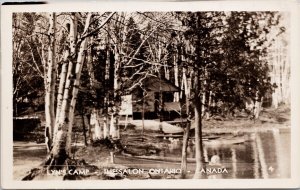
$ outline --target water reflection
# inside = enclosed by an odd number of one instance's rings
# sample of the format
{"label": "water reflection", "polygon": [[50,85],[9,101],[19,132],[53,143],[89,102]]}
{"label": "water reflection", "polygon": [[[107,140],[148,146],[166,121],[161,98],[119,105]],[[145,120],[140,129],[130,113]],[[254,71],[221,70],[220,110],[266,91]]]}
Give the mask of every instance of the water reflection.
{"label": "water reflection", "polygon": [[232,178],[236,178],[237,169],[237,165],[236,150],[233,148],[231,148],[232,162]]}
{"label": "water reflection", "polygon": [[[290,178],[290,157],[291,153],[290,146],[290,133],[280,133],[279,130],[274,130],[270,132],[260,133],[256,133],[250,134],[251,138],[242,143],[222,145],[210,145],[211,143],[204,143],[204,154],[205,158],[209,161],[213,155],[219,155],[222,165],[230,169],[229,175],[225,174],[224,173],[223,178],[264,178],[262,179],[271,178]],[[194,156],[191,151],[189,156]],[[247,139],[249,134],[246,134],[245,137]],[[194,148],[190,149],[190,150],[194,151]]]}
{"label": "water reflection", "polygon": [[260,135],[257,135],[255,139],[256,139],[256,148],[258,151],[258,156],[261,170],[261,174],[262,178],[267,179],[265,178],[269,178],[267,166],[267,163],[266,163],[264,151],[261,140]]}
{"label": "water reflection", "polygon": [[[265,178],[290,178],[290,157],[291,153],[290,146],[290,132],[282,133],[277,130],[271,130],[273,131],[247,134],[232,135],[222,134],[220,138],[214,139],[206,139],[204,142],[204,158],[206,162],[211,162],[214,155],[217,155],[220,159],[221,166],[227,169],[228,173],[208,175],[207,178]],[[182,142],[177,140],[173,140],[168,144],[168,148],[164,151],[160,152],[158,156],[163,157],[181,158],[181,154]],[[165,168],[172,167],[180,167],[180,164],[170,163],[156,163],[152,161],[145,163],[144,159],[139,161],[134,161],[137,165],[139,162],[141,167],[146,167],[147,164],[150,167],[161,167]],[[191,138],[187,150],[187,158],[195,158],[195,146]],[[191,176],[194,173],[195,163],[189,161],[187,166]]]}

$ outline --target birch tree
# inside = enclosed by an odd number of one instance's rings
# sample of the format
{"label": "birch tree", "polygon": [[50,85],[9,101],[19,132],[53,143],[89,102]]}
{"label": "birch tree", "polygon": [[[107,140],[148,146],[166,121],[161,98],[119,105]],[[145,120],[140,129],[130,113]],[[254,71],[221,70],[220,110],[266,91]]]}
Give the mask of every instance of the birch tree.
{"label": "birch tree", "polygon": [[49,16],[49,29],[48,34],[49,40],[48,55],[48,59],[46,67],[47,72],[46,76],[45,91],[45,118],[46,120],[45,133],[46,142],[48,153],[51,149],[52,141],[54,128],[55,124],[55,96],[56,74],[56,58],[55,54],[56,50],[55,46],[56,44],[56,39],[55,35],[56,31],[56,14],[54,13],[50,13]]}
{"label": "birch tree", "polygon": [[111,13],[96,29],[91,30],[90,25],[93,15],[92,13],[87,13],[85,20],[85,23],[83,31],[80,36],[77,34],[78,24],[78,13],[72,13],[70,19],[69,41],[70,45],[70,51],[68,59],[68,66],[67,73],[65,78],[61,78],[60,80],[65,80],[64,85],[63,98],[61,103],[61,107],[59,111],[57,122],[55,127],[56,129],[53,139],[53,145],[46,161],[46,166],[47,164],[49,169],[53,166],[63,165],[66,159],[70,156],[71,152],[72,138],[72,132],[74,117],[75,108],[77,99],[78,91],[80,84],[81,73],[85,58],[86,54],[88,39],[92,34],[98,32],[115,13]]}

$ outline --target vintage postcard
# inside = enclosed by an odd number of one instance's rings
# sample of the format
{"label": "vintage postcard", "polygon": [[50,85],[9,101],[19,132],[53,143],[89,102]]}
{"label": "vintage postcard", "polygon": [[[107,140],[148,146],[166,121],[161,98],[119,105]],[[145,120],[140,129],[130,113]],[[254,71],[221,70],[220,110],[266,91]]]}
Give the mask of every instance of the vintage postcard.
{"label": "vintage postcard", "polygon": [[300,48],[299,9],[298,1],[255,1],[125,2],[99,2],[89,3],[55,3],[28,5],[2,5],[1,10],[1,184],[3,188],[41,189],[58,188],[82,189],[123,188],[300,188],[299,161],[300,130],[299,53]]}

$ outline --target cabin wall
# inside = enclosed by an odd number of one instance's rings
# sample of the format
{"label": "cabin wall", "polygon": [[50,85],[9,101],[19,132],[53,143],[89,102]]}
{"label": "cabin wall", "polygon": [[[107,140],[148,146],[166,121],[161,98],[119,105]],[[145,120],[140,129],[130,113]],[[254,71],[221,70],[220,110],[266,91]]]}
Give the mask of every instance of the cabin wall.
{"label": "cabin wall", "polygon": [[[155,110],[155,105],[154,107],[155,101],[154,92],[147,92],[147,94],[144,98],[144,112],[154,112]],[[133,108],[133,112],[142,112],[143,110],[143,97],[141,97],[135,94],[132,95],[133,102],[132,100]]]}

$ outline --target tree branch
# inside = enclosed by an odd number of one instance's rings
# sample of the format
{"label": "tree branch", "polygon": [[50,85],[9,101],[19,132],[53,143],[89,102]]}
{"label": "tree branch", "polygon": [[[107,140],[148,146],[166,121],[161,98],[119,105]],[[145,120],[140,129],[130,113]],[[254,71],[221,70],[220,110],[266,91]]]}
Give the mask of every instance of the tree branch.
{"label": "tree branch", "polygon": [[80,37],[79,43],[80,45],[80,42],[84,40],[86,38],[93,35],[99,31],[110,19],[116,12],[111,13],[109,16],[108,16],[104,22],[102,22],[102,23],[99,27],[88,33],[87,32],[86,30],[81,38]]}
{"label": "tree branch", "polygon": [[143,45],[147,40],[154,32],[158,27],[152,31],[141,43],[137,49],[134,54],[128,62],[127,64],[124,65],[129,65],[135,57]]}
{"label": "tree branch", "polygon": [[148,72],[147,72],[144,77],[141,78],[138,82],[134,84],[129,88],[128,89],[129,91],[133,90],[136,86],[141,85],[142,85],[142,80],[143,82],[144,78],[145,80],[148,75]]}
{"label": "tree branch", "polygon": [[35,65],[36,69],[42,78],[44,78],[44,75],[41,71],[38,65],[34,55],[33,49],[29,42],[30,41],[28,41],[32,56],[33,60],[33,62]]}
{"label": "tree branch", "polygon": [[[147,63],[152,65],[165,66],[159,63],[153,62],[152,62],[141,59],[128,56],[124,55],[123,56],[123,57],[128,58],[135,60],[141,61],[145,63]],[[124,66],[124,68],[135,67],[142,65],[140,64],[132,66],[125,65],[127,66]],[[170,67],[169,65],[168,67]]]}

